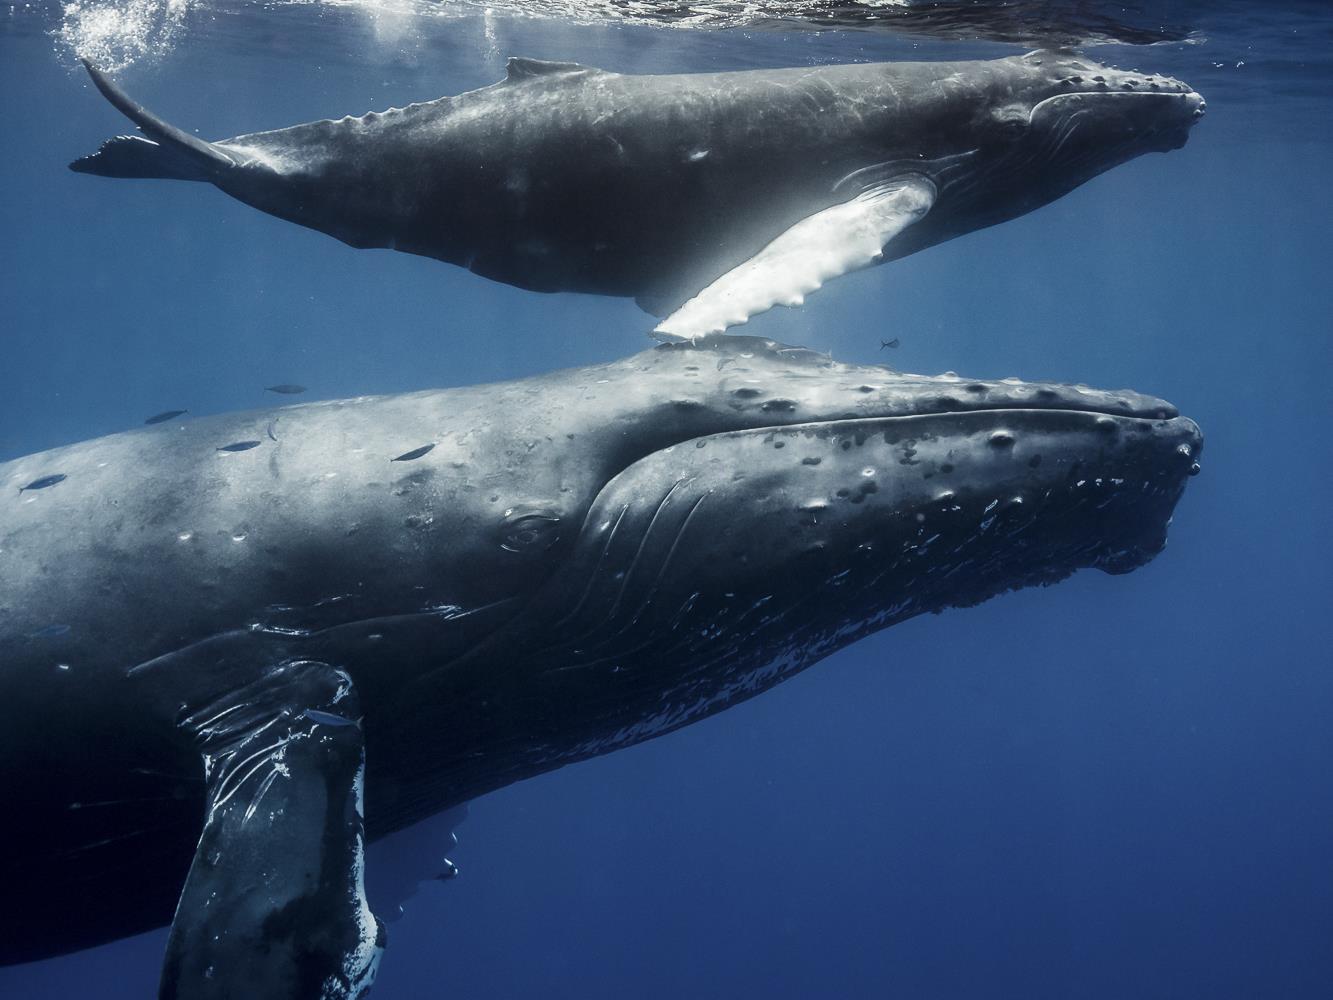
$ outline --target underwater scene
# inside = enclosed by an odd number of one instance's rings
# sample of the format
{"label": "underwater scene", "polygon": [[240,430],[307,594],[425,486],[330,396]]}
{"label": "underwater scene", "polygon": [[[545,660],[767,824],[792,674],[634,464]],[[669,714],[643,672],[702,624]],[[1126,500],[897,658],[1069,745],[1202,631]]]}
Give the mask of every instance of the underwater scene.
{"label": "underwater scene", "polygon": [[1325,998],[1333,995],[1333,604],[1330,225],[1333,221],[1333,9],[1326,3],[827,0],[694,3],[647,0],[80,0],[0,9],[0,77],[6,98],[0,227],[0,998],[387,998]]}

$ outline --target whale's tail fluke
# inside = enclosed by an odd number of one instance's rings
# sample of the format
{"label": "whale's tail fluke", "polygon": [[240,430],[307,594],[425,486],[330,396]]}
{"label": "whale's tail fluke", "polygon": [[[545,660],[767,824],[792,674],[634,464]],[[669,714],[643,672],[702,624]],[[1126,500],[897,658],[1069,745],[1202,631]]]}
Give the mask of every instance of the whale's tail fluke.
{"label": "whale's tail fluke", "polygon": [[191,160],[162,145],[137,136],[122,135],[108,140],[93,154],[71,162],[68,167],[73,171],[109,177],[128,178],[152,178],[206,181],[212,180],[212,173]]}
{"label": "whale's tail fluke", "polygon": [[215,179],[218,174],[236,168],[236,162],[217,146],[195,137],[164,121],[137,103],[86,59],[82,62],[96,86],[109,102],[136,124],[145,137],[120,136],[107,141],[96,153],[72,162],[70,170],[106,176],[132,178],[163,178],[207,181]]}

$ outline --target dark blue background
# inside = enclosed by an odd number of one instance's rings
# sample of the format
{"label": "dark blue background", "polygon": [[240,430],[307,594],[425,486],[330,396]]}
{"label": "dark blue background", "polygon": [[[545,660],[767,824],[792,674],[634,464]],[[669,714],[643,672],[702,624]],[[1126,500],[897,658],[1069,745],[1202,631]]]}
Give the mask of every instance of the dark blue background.
{"label": "dark blue background", "polygon": [[[392,930],[375,997],[724,997],[1321,998],[1333,996],[1333,677],[1330,667],[1330,234],[1333,99],[1315,97],[1330,81],[1263,68],[1282,56],[1248,51],[1246,38],[1212,38],[1206,44],[1095,52],[1094,57],[1180,76],[1205,91],[1210,112],[1184,150],[1131,162],[1033,215],[832,284],[799,312],[776,310],[745,330],[910,370],[1122,384],[1170,398],[1208,434],[1203,474],[1189,485],[1164,555],[1128,578],[1095,574],[897,627],[849,649],[757,700],[662,740],[504,790],[477,802],[460,832],[462,879],[426,888]],[[158,410],[187,407],[195,414],[268,404],[262,386],[295,380],[322,398],[502,379],[639,351],[651,320],[626,301],[522,293],[429,260],[358,250],[262,215],[200,184],[110,181],[68,173],[65,163],[127,127],[48,37],[13,28],[0,34],[0,89],[6,105],[0,180],[0,460],[132,426]],[[120,76],[135,96],[173,122],[210,138],[436,97],[497,80],[506,54],[577,60],[627,71],[692,70],[886,57],[987,55],[1009,49],[894,40],[865,33],[707,33],[484,20],[379,22],[285,7],[256,18],[196,18],[175,49]],[[0,973],[0,997],[152,996],[163,933]],[[897,336],[903,347],[880,354],[879,338]]]}

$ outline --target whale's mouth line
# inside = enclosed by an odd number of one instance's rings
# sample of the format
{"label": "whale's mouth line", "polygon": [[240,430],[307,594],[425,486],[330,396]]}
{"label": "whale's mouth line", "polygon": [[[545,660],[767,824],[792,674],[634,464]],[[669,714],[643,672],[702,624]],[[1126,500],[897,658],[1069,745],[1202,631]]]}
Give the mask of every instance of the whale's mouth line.
{"label": "whale's mouth line", "polygon": [[1041,109],[1072,98],[1124,99],[1147,99],[1178,102],[1183,100],[1187,103],[1196,98],[1202,104],[1204,99],[1198,92],[1188,88],[1177,90],[1140,90],[1110,89],[1108,85],[1107,89],[1092,89],[1072,90],[1043,99],[1033,106],[1029,116],[1033,116]]}
{"label": "whale's mouth line", "polygon": [[[1109,440],[1135,438],[1140,441],[1180,439],[1188,450],[1177,452],[1194,464],[1188,475],[1198,474],[1204,436],[1196,424],[1167,403],[1166,408],[1150,414],[1120,412],[1109,408],[1056,406],[1046,407],[1024,405],[950,409],[919,413],[854,416],[755,425],[700,434],[670,444],[666,450],[692,444],[701,448],[706,440],[722,441],[767,434],[858,435],[883,435],[887,441],[932,435],[931,424],[954,424],[940,428],[943,433],[958,432],[973,436],[986,431],[985,418],[994,418],[988,428],[998,437],[1012,442],[1014,435],[1034,431],[1058,434],[1100,432]],[[617,476],[650,456],[644,455],[618,472]],[[920,425],[921,433],[914,436],[914,425]]]}
{"label": "whale's mouth line", "polygon": [[[688,446],[703,447],[710,441],[722,442],[761,435],[806,435],[824,437],[882,437],[888,443],[915,438],[925,439],[953,434],[972,438],[989,433],[1000,448],[1029,433],[1105,436],[1107,444],[1136,442],[1166,446],[1171,440],[1179,441],[1176,453],[1181,462],[1181,478],[1198,474],[1204,435],[1193,421],[1180,415],[1174,407],[1151,414],[1117,412],[1106,408],[1087,408],[1014,406],[940,410],[932,412],[798,421],[733,428],[696,435],[674,443],[666,449]],[[616,474],[621,475],[648,456],[643,456]]]}
{"label": "whale's mouth line", "polygon": [[[1056,122],[1045,126],[1063,132],[1072,123],[1099,107],[1106,113],[1118,104],[1122,108],[1130,108],[1130,101],[1140,101],[1140,107],[1153,107],[1142,103],[1150,101],[1157,105],[1157,120],[1121,137],[1120,146],[1167,133],[1184,137],[1204,116],[1208,105],[1200,93],[1187,87],[1178,91],[1126,91],[1122,89],[1099,91],[1072,91],[1061,93],[1037,102],[1028,113],[1028,122],[1036,125],[1038,120],[1056,116]],[[1076,111],[1068,112],[1064,106],[1075,100]]]}
{"label": "whale's mouth line", "polygon": [[1025,401],[1011,406],[997,406],[948,408],[914,413],[847,416],[824,419],[799,420],[788,423],[757,424],[749,427],[732,428],[696,435],[676,443],[673,447],[713,437],[797,430],[801,429],[828,430],[850,429],[859,426],[906,425],[952,417],[969,417],[1002,416],[1012,420],[1016,418],[1089,418],[1095,421],[1102,417],[1147,427],[1180,419],[1179,411],[1167,403],[1163,409],[1151,414],[1127,412],[1106,407],[1073,407],[1066,405],[1045,407]]}

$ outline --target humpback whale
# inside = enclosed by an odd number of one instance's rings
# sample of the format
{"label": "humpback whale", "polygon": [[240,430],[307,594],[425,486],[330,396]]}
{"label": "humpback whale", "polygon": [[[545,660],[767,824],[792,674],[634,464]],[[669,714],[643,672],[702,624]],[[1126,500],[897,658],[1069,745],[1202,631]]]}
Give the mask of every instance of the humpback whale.
{"label": "humpback whale", "polygon": [[397,109],[207,142],[174,127],[139,105],[90,64],[94,84],[143,134],[113,138],[71,169],[105,176],[198,179],[275,216],[330,234],[352,246],[390,248],[439,259],[523,289],[629,296],[663,320],[654,331],[666,338],[691,338],[724,330],[776,305],[795,305],[831,279],[1033,211],[1114,166],[1147,152],[1179,148],[1205,108],[1201,96],[1171,77],[1113,70],[1067,52],[1039,51],[990,61],[865,64],[682,75],[624,75],[573,64],[512,58],[504,81],[480,90]]}
{"label": "humpback whale", "polygon": [[[509,783],[666,733],[755,695],[865,635],[928,612],[973,605],[1008,589],[1053,583],[1084,567],[1124,574],[1154,557],[1203,444],[1199,428],[1160,398],[1074,386],[900,374],[746,336],[665,343],[624,360],[495,385],[317,402],[149,426],[0,463],[0,603],[0,785],[6,793],[6,850],[0,853],[0,964],[59,954],[171,922],[161,998],[345,998],[365,995],[386,937],[364,891],[364,844]],[[57,475],[60,481],[16,495],[12,488]],[[279,412],[283,434],[263,434]]]}

